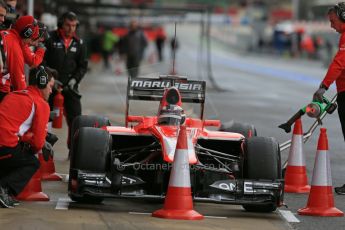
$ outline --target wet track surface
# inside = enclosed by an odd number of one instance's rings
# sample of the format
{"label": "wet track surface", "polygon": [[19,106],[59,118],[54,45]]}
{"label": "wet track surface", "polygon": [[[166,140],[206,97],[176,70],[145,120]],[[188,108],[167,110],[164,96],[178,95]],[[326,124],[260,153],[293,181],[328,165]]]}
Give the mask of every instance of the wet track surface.
{"label": "wet track surface", "polygon": [[[310,217],[297,215],[297,209],[305,207],[309,194],[285,194],[285,202],[288,206],[268,214],[245,212],[241,206],[197,203],[195,209],[206,216],[211,216],[201,221],[180,221],[151,218],[150,213],[162,207],[162,204],[143,201],[106,199],[102,205],[87,205],[70,203],[67,194],[67,182],[43,182],[43,191],[50,196],[50,202],[25,202],[13,209],[2,209],[0,217],[0,229],[195,229],[302,229],[345,229],[345,217]],[[274,136],[281,143],[291,138],[291,134],[287,134],[276,126],[284,122],[302,107],[309,103],[326,70],[320,63],[303,60],[293,60],[264,55],[237,54],[214,40],[212,61],[214,78],[221,89],[216,89],[209,84],[205,105],[206,118],[227,121],[232,120],[254,124],[260,136]],[[118,76],[111,71],[103,71],[101,66],[93,64],[81,87],[83,110],[83,114],[99,114],[108,116],[113,124],[124,125],[125,97],[127,81],[125,74]],[[181,26],[178,31],[182,43],[177,55],[177,72],[193,79],[209,80],[205,73],[204,66],[198,67],[197,59],[203,59],[204,55],[199,55],[197,51],[198,32],[192,33],[198,28],[187,26]],[[324,125],[328,130],[333,183],[336,186],[345,182],[345,166],[345,148],[338,118],[336,113],[325,118]],[[69,165],[66,147],[66,124],[63,129],[54,131],[61,138],[54,148],[57,172],[67,175]],[[307,161],[307,171],[309,182],[312,176],[318,132],[303,146]],[[169,61],[155,64],[144,62],[140,73],[146,76],[156,76],[160,73],[165,74],[170,71]],[[345,212],[345,196],[334,195],[336,207]],[[280,211],[288,211],[300,222],[293,223],[284,218]],[[313,120],[303,116],[303,126],[306,130]],[[282,151],[283,162],[288,158],[288,151]],[[166,49],[166,59],[171,56]],[[331,89],[328,95],[332,95],[335,89]],[[148,108],[137,106],[138,110]]]}

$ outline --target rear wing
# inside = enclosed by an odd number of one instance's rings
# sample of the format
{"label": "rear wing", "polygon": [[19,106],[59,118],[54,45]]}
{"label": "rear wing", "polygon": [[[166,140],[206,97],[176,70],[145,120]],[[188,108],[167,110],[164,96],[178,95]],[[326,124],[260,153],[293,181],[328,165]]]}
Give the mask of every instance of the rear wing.
{"label": "rear wing", "polygon": [[182,102],[195,103],[200,103],[201,109],[200,118],[203,119],[204,104],[205,100],[206,85],[205,81],[192,80],[188,80],[186,77],[182,77],[174,75],[160,75],[159,78],[136,78],[128,80],[127,92],[126,109],[126,128],[128,124],[127,120],[129,111],[129,104],[130,100],[160,101],[163,97],[164,89],[174,86],[178,88],[182,98]]}

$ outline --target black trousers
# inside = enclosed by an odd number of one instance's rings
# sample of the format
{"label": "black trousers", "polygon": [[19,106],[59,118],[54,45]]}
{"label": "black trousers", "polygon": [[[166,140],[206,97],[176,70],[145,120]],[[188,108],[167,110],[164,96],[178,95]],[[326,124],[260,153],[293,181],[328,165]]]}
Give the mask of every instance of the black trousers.
{"label": "black trousers", "polygon": [[10,193],[13,195],[17,195],[21,192],[40,166],[39,159],[29,151],[24,151],[19,143],[17,146],[12,148],[8,147],[0,147],[0,185],[9,188]]}
{"label": "black trousers", "polygon": [[3,99],[7,94],[8,93],[0,92],[0,103]]}
{"label": "black trousers", "polygon": [[338,109],[338,113],[342,129],[342,131],[344,139],[345,141],[345,91],[343,92],[338,93],[337,98]]}
{"label": "black trousers", "polygon": [[66,91],[64,91],[63,90],[65,115],[68,127],[68,134],[67,143],[68,149],[70,149],[71,143],[72,133],[71,135],[71,130],[74,118],[82,114],[81,101],[81,96],[79,96],[75,94],[68,90]]}
{"label": "black trousers", "polygon": [[104,66],[106,69],[110,67],[109,60],[109,56],[110,58],[111,53],[110,51],[102,50],[102,54],[104,63]]}
{"label": "black trousers", "polygon": [[140,58],[138,57],[127,57],[126,65],[127,69],[129,75],[132,79],[137,77],[139,73]]}
{"label": "black trousers", "polygon": [[163,61],[163,51],[164,43],[164,39],[156,39],[156,41],[155,41],[158,54],[159,61]]}
{"label": "black trousers", "polygon": [[[71,129],[74,118],[80,115],[81,115],[82,111],[81,104],[81,96],[74,93],[70,90],[66,89],[68,90],[63,90],[62,93],[64,97],[64,115],[65,115],[68,127],[67,147],[70,148],[71,136]],[[52,112],[54,108],[53,104],[54,98],[56,94],[56,91],[53,91],[49,98],[49,104]]]}

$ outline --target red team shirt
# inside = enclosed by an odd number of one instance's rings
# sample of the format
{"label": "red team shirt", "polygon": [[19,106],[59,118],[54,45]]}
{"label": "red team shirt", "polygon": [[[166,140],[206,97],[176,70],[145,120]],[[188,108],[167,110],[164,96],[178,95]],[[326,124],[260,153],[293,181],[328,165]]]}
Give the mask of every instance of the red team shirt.
{"label": "red team shirt", "polygon": [[25,63],[29,65],[31,67],[36,67],[40,65],[44,57],[45,51],[45,49],[38,47],[36,51],[34,52],[30,49],[29,45],[25,44],[22,44],[22,49],[24,57]]}
{"label": "red team shirt", "polygon": [[4,73],[0,73],[0,91],[7,93],[11,91],[11,86],[13,86],[13,90],[20,90],[26,88],[26,83],[24,71],[24,57],[22,49],[22,42],[20,36],[16,30],[12,29],[6,31],[1,31],[0,34],[2,37],[3,43],[6,59],[6,63],[5,67],[8,69]]}
{"label": "red team shirt", "polygon": [[335,81],[336,82],[337,92],[339,93],[345,91],[345,33],[342,33],[340,38],[339,41],[339,49],[332,62],[329,67],[328,71],[325,77],[322,82],[327,88]]}
{"label": "red team shirt", "polygon": [[[7,95],[0,104],[0,145],[8,147],[15,147],[18,143],[20,138],[24,139],[23,137],[27,136],[25,142],[29,143],[35,152],[39,151],[44,145],[47,132],[47,125],[49,118],[50,109],[48,103],[43,98],[39,89],[30,85],[26,90],[13,92]],[[32,133],[32,136],[27,134]],[[21,103],[17,104],[19,100]]]}

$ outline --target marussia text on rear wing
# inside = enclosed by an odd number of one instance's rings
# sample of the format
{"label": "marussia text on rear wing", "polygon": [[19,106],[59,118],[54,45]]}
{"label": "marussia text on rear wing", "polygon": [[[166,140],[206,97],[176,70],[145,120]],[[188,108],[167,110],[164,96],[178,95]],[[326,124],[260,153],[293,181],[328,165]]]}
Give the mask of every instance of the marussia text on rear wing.
{"label": "marussia text on rear wing", "polygon": [[182,98],[182,102],[195,103],[205,103],[205,95],[206,85],[205,81],[187,80],[186,78],[166,75],[162,75],[158,78],[136,78],[129,81],[127,96],[128,96],[128,100],[140,100],[157,101],[161,100],[165,88],[174,86],[178,88]]}

